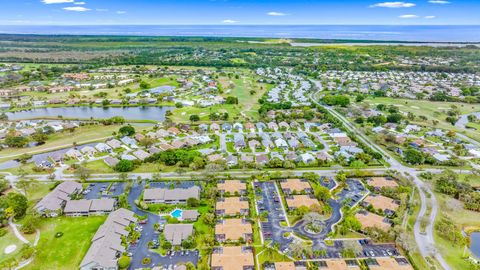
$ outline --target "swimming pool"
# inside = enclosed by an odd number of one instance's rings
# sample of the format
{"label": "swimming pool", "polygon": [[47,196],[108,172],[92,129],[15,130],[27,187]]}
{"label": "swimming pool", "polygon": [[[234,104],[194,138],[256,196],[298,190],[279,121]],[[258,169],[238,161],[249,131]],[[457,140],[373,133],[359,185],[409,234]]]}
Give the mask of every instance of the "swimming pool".
{"label": "swimming pool", "polygon": [[176,210],[172,211],[170,215],[175,218],[180,219],[181,219],[183,211],[184,210],[178,209],[174,209]]}

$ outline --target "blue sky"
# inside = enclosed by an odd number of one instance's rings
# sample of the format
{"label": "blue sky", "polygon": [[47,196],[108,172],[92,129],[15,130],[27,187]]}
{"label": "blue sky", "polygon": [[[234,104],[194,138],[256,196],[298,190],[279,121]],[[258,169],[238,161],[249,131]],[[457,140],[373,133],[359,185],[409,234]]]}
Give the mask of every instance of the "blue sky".
{"label": "blue sky", "polygon": [[222,24],[313,24],[408,25],[480,25],[480,0],[457,0],[385,1],[344,0],[340,1],[306,0],[264,0],[260,1],[244,0],[75,0],[0,0],[0,25],[46,25],[149,24],[169,25],[182,24],[186,25],[205,24],[217,25]]}

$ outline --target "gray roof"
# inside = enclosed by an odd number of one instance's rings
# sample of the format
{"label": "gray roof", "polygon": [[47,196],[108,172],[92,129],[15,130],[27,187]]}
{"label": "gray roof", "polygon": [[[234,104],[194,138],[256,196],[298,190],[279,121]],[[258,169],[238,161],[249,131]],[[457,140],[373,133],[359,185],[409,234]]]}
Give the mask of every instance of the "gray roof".
{"label": "gray roof", "polygon": [[60,210],[65,202],[70,200],[69,196],[83,189],[81,183],[65,181],[60,184],[52,191],[43,198],[34,208],[41,211],[45,210],[54,211]]}
{"label": "gray roof", "polygon": [[166,240],[170,241],[173,245],[179,245],[181,244],[183,240],[187,239],[189,236],[193,234],[193,224],[167,224],[165,227],[164,232]]}
{"label": "gray roof", "polygon": [[80,200],[71,200],[67,202],[64,211],[64,213],[68,214],[69,213],[87,212],[88,213],[92,202],[91,200],[87,200],[84,199]]}
{"label": "gray roof", "polygon": [[189,198],[195,198],[199,199],[200,195],[200,187],[196,186],[193,186],[189,188],[179,188],[171,189],[163,188],[145,189],[144,196],[144,200],[163,200],[167,201],[178,200],[186,200]]}
{"label": "gray roof", "polygon": [[101,198],[99,199],[93,199],[90,207],[90,211],[114,211],[115,199],[109,198]]}
{"label": "gray roof", "polygon": [[128,235],[128,232],[124,229],[132,222],[137,222],[133,212],[122,208],[111,213],[103,224],[100,226],[92,240],[92,244],[87,252],[80,265],[80,269],[107,268],[117,268],[117,260],[116,256],[117,252],[124,252],[125,248],[121,244],[121,236]]}
{"label": "gray roof", "polygon": [[183,210],[182,215],[182,219],[185,220],[196,220],[198,218],[199,214],[197,210]]}
{"label": "gray roof", "polygon": [[72,213],[96,211],[104,211],[106,212],[114,210],[115,199],[109,198],[101,198],[99,199],[94,199],[88,200],[84,199],[80,200],[72,200],[68,201],[63,212],[67,214]]}

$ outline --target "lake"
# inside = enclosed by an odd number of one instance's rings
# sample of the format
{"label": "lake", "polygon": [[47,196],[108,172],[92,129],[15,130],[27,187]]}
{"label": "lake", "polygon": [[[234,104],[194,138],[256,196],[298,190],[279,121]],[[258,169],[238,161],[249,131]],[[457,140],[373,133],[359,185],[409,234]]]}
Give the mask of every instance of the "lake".
{"label": "lake", "polygon": [[165,113],[175,108],[167,106],[152,107],[148,106],[142,107],[85,107],[66,107],[44,108],[36,108],[31,110],[14,112],[12,113],[7,113],[9,120],[16,120],[49,117],[56,117],[61,116],[64,118],[75,118],[88,119],[92,117],[98,119],[103,119],[110,118],[114,116],[121,116],[126,119],[135,120],[146,120],[161,121],[165,120]]}
{"label": "lake", "polygon": [[471,244],[470,249],[475,256],[476,258],[480,258],[480,232],[474,232],[470,234]]}

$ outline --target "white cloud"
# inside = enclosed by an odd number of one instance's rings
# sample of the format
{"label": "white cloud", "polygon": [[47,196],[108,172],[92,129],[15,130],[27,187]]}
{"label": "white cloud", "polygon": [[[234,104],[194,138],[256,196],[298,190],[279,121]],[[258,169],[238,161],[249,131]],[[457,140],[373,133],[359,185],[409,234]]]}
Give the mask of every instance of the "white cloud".
{"label": "white cloud", "polygon": [[449,1],[439,0],[430,0],[429,3],[434,4],[442,4],[440,5],[446,4],[450,4],[450,3]]}
{"label": "white cloud", "polygon": [[267,15],[272,16],[286,16],[287,14],[281,12],[277,12],[271,11],[273,12],[268,12]]}
{"label": "white cloud", "polygon": [[428,16],[423,17],[426,19],[435,19],[436,17],[437,16],[430,15]]}
{"label": "white cloud", "polygon": [[75,1],[73,0],[42,0],[43,3],[48,4],[55,4],[68,3],[72,3]]}
{"label": "white cloud", "polygon": [[222,23],[228,23],[229,24],[238,23],[238,21],[229,19],[225,19],[227,20],[223,20]]}
{"label": "white cloud", "polygon": [[409,14],[405,14],[407,15],[403,15],[399,16],[399,18],[406,19],[411,19],[418,18],[418,17],[417,15]]}
{"label": "white cloud", "polygon": [[413,3],[403,2],[383,2],[381,3],[377,3],[370,6],[370,7],[374,7],[391,8],[407,8],[414,7],[417,5]]}
{"label": "white cloud", "polygon": [[84,5],[87,3],[85,2],[75,2],[72,4],[79,5]]}
{"label": "white cloud", "polygon": [[63,9],[68,11],[83,12],[89,11],[90,9],[84,7],[76,6],[74,7],[64,7]]}
{"label": "white cloud", "polygon": [[124,11],[116,11],[117,14],[125,14],[128,12]]}

